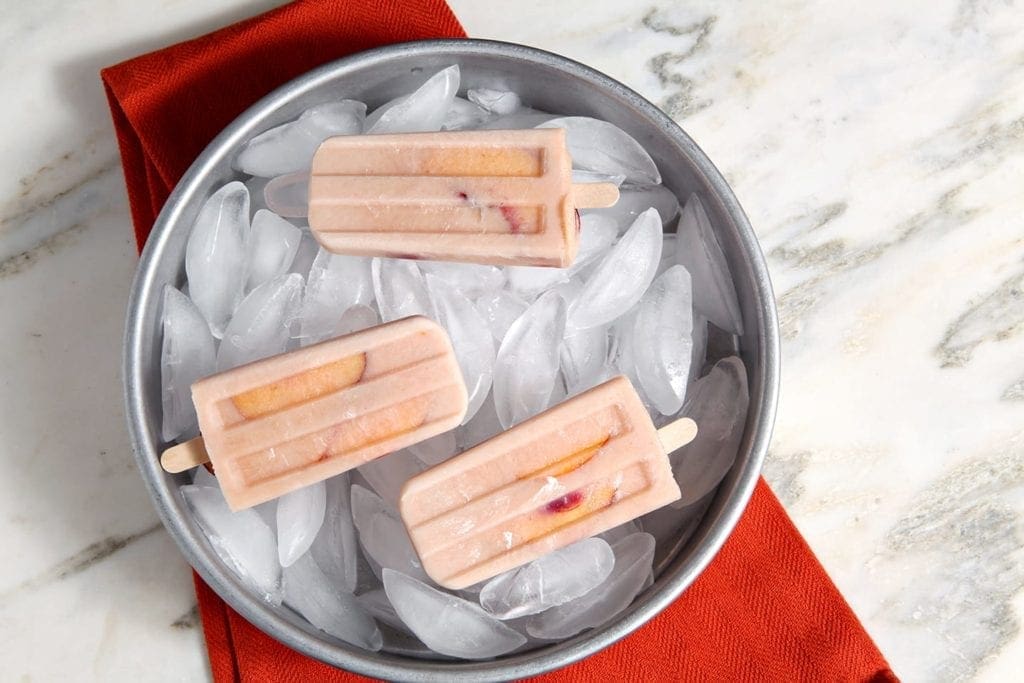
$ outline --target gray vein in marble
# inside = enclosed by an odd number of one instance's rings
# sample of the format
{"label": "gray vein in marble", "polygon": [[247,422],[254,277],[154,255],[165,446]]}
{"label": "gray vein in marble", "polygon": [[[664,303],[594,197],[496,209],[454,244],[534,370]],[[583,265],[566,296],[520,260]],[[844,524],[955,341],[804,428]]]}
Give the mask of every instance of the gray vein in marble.
{"label": "gray vein in marble", "polygon": [[671,117],[678,120],[708,107],[712,102],[708,100],[698,100],[695,91],[696,81],[675,71],[675,68],[707,47],[707,42],[717,18],[710,16],[692,23],[679,25],[669,22],[657,8],[653,8],[640,20],[643,26],[657,33],[662,33],[678,38],[684,38],[692,41],[689,46],[678,51],[663,52],[651,58],[648,62],[648,66],[663,87],[673,92],[659,102],[659,106]]}
{"label": "gray vein in marble", "polygon": [[790,453],[781,453],[775,450],[771,450],[766,457],[763,468],[763,475],[770,484],[773,491],[785,507],[790,508],[798,501],[805,492],[805,488],[799,478],[802,473],[806,468],[812,455],[810,451],[798,451]]}
{"label": "gray vein in marble", "polygon": [[1011,401],[1024,401],[1024,376],[1008,387],[1006,389],[1002,395],[1002,400]]}
{"label": "gray vein in marble", "polygon": [[1024,268],[1002,282],[993,290],[974,302],[949,326],[943,339],[935,351],[944,367],[961,367],[967,364],[974,349],[983,342],[1004,340],[1024,331]]}
{"label": "gray vein in marble", "polygon": [[171,628],[182,630],[188,630],[196,628],[199,624],[200,620],[198,605],[193,605],[189,610],[170,624]]}
{"label": "gray vein in marble", "polygon": [[[795,244],[779,245],[767,253],[770,259],[794,268],[812,271],[809,278],[784,292],[777,299],[782,339],[790,340],[799,336],[804,319],[828,293],[828,289],[835,277],[875,261],[894,248],[904,244],[923,232],[942,231],[963,226],[980,213],[978,209],[961,207],[958,197],[966,186],[962,184],[941,195],[934,205],[901,222],[892,229],[892,239],[865,246],[850,247],[844,239],[835,238],[812,245],[800,245],[801,239],[794,240]],[[808,215],[816,215],[819,221],[825,218],[823,225],[842,215],[844,203],[835,202],[793,219],[806,222]]]}
{"label": "gray vein in marble", "polygon": [[31,267],[48,255],[52,255],[63,249],[71,246],[76,243],[78,235],[87,227],[87,223],[78,223],[46,239],[31,249],[10,257],[0,262],[0,280],[18,274]]}
{"label": "gray vein in marble", "polygon": [[12,258],[29,251],[46,239],[65,231],[93,217],[125,196],[118,162],[111,162],[91,173],[75,184],[12,215],[0,217],[0,236],[4,237],[0,245],[0,263]]}
{"label": "gray vein in marble", "polygon": [[930,570],[927,582],[921,577],[906,577],[906,583],[884,607],[891,617],[906,626],[926,627],[941,636],[949,649],[934,652],[936,680],[966,680],[1021,631],[1011,601],[1024,585],[1024,567],[1016,555],[1024,542],[1024,527],[1008,499],[1024,490],[1024,449],[1019,438],[955,467],[919,494],[911,510],[886,534],[884,551],[894,561],[906,566],[909,556],[917,556]]}
{"label": "gray vein in marble", "polygon": [[34,590],[53,582],[62,580],[86,570],[108,558],[133,543],[152,534],[161,528],[161,524],[157,523],[131,534],[125,535],[112,535],[93,543],[47,570],[9,590],[0,594],[0,604],[17,593]]}

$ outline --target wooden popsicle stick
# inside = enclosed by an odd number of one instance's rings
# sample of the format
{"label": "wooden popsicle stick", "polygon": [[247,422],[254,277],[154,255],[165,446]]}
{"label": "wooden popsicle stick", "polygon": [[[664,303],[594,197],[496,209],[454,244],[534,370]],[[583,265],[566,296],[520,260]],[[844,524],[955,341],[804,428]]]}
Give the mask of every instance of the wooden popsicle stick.
{"label": "wooden popsicle stick", "polygon": [[573,201],[576,208],[604,208],[612,206],[619,200],[619,188],[611,183],[579,183],[572,185],[573,193]]}
{"label": "wooden popsicle stick", "polygon": [[164,451],[160,459],[161,465],[166,472],[173,473],[179,473],[210,461],[202,437],[197,437],[176,445]]}
{"label": "wooden popsicle stick", "polygon": [[657,430],[660,442],[666,454],[668,454],[690,443],[697,436],[698,430],[697,424],[691,418],[681,418]]}

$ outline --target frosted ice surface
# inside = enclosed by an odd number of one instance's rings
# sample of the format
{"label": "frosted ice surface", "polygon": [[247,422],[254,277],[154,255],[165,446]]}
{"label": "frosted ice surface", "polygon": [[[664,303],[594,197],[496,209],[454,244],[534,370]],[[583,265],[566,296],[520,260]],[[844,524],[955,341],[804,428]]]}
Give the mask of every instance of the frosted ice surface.
{"label": "frosted ice surface", "polygon": [[743,335],[743,325],[737,295],[724,254],[700,200],[696,195],[691,195],[683,210],[677,230],[676,258],[678,263],[686,267],[694,282],[694,306],[697,312],[721,329],[739,335]]}
{"label": "frosted ice surface", "polygon": [[221,371],[284,352],[290,337],[290,325],[299,312],[303,282],[301,275],[289,274],[280,276],[257,287],[239,305],[226,329],[217,355],[217,370]]}
{"label": "frosted ice surface", "polygon": [[693,339],[692,291],[690,277],[684,267],[676,265],[657,278],[639,303],[634,325],[633,356],[637,377],[647,396],[658,411],[665,415],[674,415],[682,406],[691,370]]}
{"label": "frosted ice surface", "polygon": [[600,538],[588,538],[545,555],[527,564],[495,577],[482,588],[479,595],[480,604],[491,615],[504,620],[535,614],[583,596],[602,583],[612,571],[616,559],[609,544]]}
{"label": "frosted ice surface", "polygon": [[396,570],[425,581],[430,580],[424,571],[403,523],[394,509],[386,505],[380,497],[361,486],[352,485],[351,496],[353,520],[359,536],[359,541],[366,553],[380,568]]}
{"label": "frosted ice surface", "polygon": [[676,478],[682,492],[682,498],[671,505],[678,507],[693,504],[705,496],[720,482],[734,462],[744,430],[749,399],[746,371],[741,360],[735,356],[718,361],[707,375],[696,381],[680,415],[691,417],[698,424],[698,434],[695,440],[670,456]]}
{"label": "frosted ice surface", "polygon": [[366,120],[366,131],[372,134],[389,133],[432,132],[440,130],[453,100],[459,88],[460,78],[459,67],[455,65],[444,69],[430,77],[424,84],[410,94],[393,100],[374,111]]}
{"label": "frosted ice surface", "polygon": [[287,221],[268,210],[264,209],[256,212],[252,222],[251,230],[247,246],[247,282],[245,290],[248,293],[261,284],[287,272],[290,267],[301,242],[302,231]]}
{"label": "frosted ice surface", "polygon": [[324,519],[319,532],[310,548],[309,553],[323,572],[333,584],[349,592],[355,591],[357,577],[356,562],[359,551],[357,546],[351,510],[351,488],[349,472],[325,480],[324,484],[326,493]]}
{"label": "frosted ice surface", "polygon": [[653,279],[660,259],[662,244],[662,225],[656,210],[650,209],[640,215],[623,237],[603,258],[588,278],[582,292],[569,311],[568,324],[580,330],[609,323],[634,306],[641,298]]}
{"label": "frosted ice surface", "polygon": [[656,540],[649,534],[640,532],[616,542],[612,547],[615,555],[614,569],[605,581],[581,598],[538,614],[526,621],[526,631],[533,637],[544,639],[559,639],[569,637],[585,629],[597,627],[607,623],[630,604],[643,587],[651,571]]}
{"label": "frosted ice surface", "polygon": [[608,175],[623,175],[628,182],[660,184],[661,176],[654,162],[646,151],[635,139],[613,124],[593,118],[575,116],[558,118],[541,124],[537,128],[562,128],[566,130],[567,145],[575,168]]}
{"label": "frosted ice surface", "polygon": [[375,622],[364,610],[350,592],[341,589],[324,574],[310,555],[306,554],[284,570],[284,602],[305,618],[315,627],[337,638],[372,651],[380,650],[383,644],[383,638]]}
{"label": "frosted ice surface", "polygon": [[324,521],[326,504],[326,490],[323,482],[318,482],[290,492],[278,498],[277,502],[276,521],[279,561],[283,567],[288,567],[308,550],[317,536]]}
{"label": "frosted ice surface", "polygon": [[244,185],[236,180],[220,188],[203,204],[193,225],[186,248],[185,265],[189,283],[190,296],[209,324],[214,336],[220,339],[234,310],[242,299],[245,282],[246,260],[246,243],[249,231],[249,195]]}
{"label": "frosted ice surface", "polygon": [[507,428],[545,409],[552,391],[559,367],[559,341],[563,334],[565,323],[565,304],[558,292],[546,292],[513,323],[501,344],[495,364],[494,383],[494,400],[497,414],[503,426]]}
{"label": "frosted ice surface", "polygon": [[309,271],[300,317],[300,337],[306,345],[333,336],[340,320],[339,311],[345,311],[356,305],[366,306],[373,301],[374,293],[370,258],[336,254],[320,249]]}
{"label": "frosted ice surface", "polygon": [[191,485],[181,486],[180,492],[194,513],[199,524],[222,560],[246,583],[256,590],[263,598],[273,603],[279,603],[281,599],[281,569],[278,563],[276,539],[273,532],[254,510],[248,509],[232,512],[223,497],[219,488]]}
{"label": "frosted ice surface", "polygon": [[514,293],[506,291],[500,291],[493,294],[484,295],[477,300],[476,305],[478,311],[487,323],[494,339],[499,342],[503,339],[512,323],[528,308],[529,304]]}
{"label": "frosted ice surface", "polygon": [[329,137],[361,133],[366,111],[366,105],[351,99],[312,106],[296,120],[270,129],[253,138],[245,145],[236,158],[235,167],[246,173],[267,178],[309,169],[315,152],[321,143]]}
{"label": "frosted ice surface", "polygon": [[180,436],[187,440],[199,435],[197,419],[191,395],[191,383],[214,373],[216,356],[215,343],[206,321],[190,299],[169,285],[165,285],[163,293],[161,366],[163,416],[162,437],[167,443]]}
{"label": "frosted ice surface", "polygon": [[520,109],[522,105],[519,95],[515,92],[503,90],[482,88],[478,89],[470,89],[467,94],[468,100],[497,115],[505,115],[510,114]]}
{"label": "frosted ice surface", "polygon": [[386,322],[414,315],[424,315],[433,319],[435,315],[422,273],[415,262],[407,260],[384,258],[374,258],[372,262],[372,279],[377,304],[382,320]]}
{"label": "frosted ice surface", "polygon": [[442,654],[469,659],[485,659],[509,652],[526,643],[526,638],[486,613],[482,608],[466,600],[433,588],[402,573],[385,569],[383,575],[385,590],[398,615],[420,640],[433,650]]}
{"label": "frosted ice surface", "polygon": [[439,323],[446,329],[450,337],[456,358],[466,385],[468,397],[468,405],[464,423],[473,417],[490,391],[495,359],[495,343],[488,325],[469,299],[448,283],[429,272],[426,278],[427,289]]}

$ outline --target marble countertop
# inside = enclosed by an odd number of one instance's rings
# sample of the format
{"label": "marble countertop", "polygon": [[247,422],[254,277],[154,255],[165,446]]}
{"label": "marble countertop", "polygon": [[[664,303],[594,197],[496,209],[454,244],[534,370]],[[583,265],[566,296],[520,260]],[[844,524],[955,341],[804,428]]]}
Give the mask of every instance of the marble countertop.
{"label": "marble countertop", "polygon": [[[1024,169],[1024,15],[1010,0],[868,1],[857,6],[801,0],[750,3],[503,0],[485,3],[457,0],[451,4],[471,35],[529,43],[587,63],[634,87],[677,119],[727,176],[760,236],[774,278],[784,339],[781,407],[765,474],[808,541],[892,664],[906,680],[1010,680],[1024,667],[1024,195],[1020,184]],[[135,254],[118,155],[97,70],[108,64],[210,30],[275,5],[264,0],[120,0],[20,3],[0,25],[0,83],[9,97],[0,114],[0,313],[6,336],[0,351],[0,463],[0,529],[8,550],[0,574],[0,655],[6,680],[200,680],[208,674],[188,568],[158,521],[134,466],[124,425],[119,366],[123,315]]]}

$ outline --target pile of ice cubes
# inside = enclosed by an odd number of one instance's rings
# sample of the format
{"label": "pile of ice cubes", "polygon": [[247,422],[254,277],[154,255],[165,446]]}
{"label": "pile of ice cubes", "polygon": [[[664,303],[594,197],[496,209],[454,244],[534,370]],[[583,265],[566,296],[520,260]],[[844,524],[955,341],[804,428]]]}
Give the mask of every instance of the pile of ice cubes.
{"label": "pile of ice cubes", "polygon": [[[165,287],[162,317],[163,439],[169,443],[199,434],[188,386],[199,377],[414,313],[429,316],[448,329],[470,394],[467,420],[455,430],[252,509],[230,513],[214,477],[202,466],[181,492],[221,559],[269,603],[286,605],[325,633],[359,647],[425,657],[488,658],[566,638],[609,622],[653,581],[653,559],[677,548],[696,527],[713,492],[735,458],[749,402],[744,364],[729,352],[743,328],[736,294],[722,251],[699,198],[691,194],[683,204],[664,186],[654,161],[632,137],[609,123],[585,117],[560,117],[527,107],[514,92],[480,89],[458,98],[460,71],[455,65],[432,76],[421,87],[366,114],[365,104],[350,100],[323,103],[247,142],[234,163],[247,179],[218,188],[200,210],[186,248],[186,288]],[[698,440],[670,456],[684,497],[677,503],[462,591],[441,590],[425,575],[396,511],[398,492],[408,478],[620,372],[630,377],[658,426],[685,414],[700,424]],[[333,135],[564,126],[578,181],[608,181],[620,185],[621,198],[613,208],[582,211],[580,255],[569,269],[510,267],[333,255],[319,248],[304,223],[307,171],[318,143]]]}

